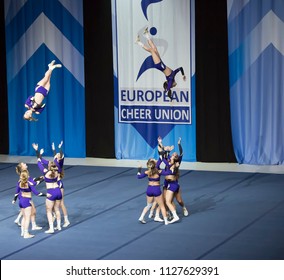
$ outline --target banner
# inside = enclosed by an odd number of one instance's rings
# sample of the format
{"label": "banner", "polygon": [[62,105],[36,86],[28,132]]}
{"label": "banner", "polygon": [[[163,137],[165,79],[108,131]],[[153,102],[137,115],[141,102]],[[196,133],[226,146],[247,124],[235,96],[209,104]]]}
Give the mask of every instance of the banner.
{"label": "banner", "polygon": [[283,35],[284,25],[284,1],[280,0],[253,0],[241,1],[227,0],[228,18],[229,56],[231,114],[233,142],[236,158],[239,163],[254,164],[284,164],[284,112],[283,108],[284,100],[284,85],[283,81],[284,71],[284,39]]}
{"label": "banner", "polygon": [[[194,75],[195,71],[194,58],[194,23],[192,15],[194,10],[194,1],[181,0],[112,0],[113,40],[114,62],[115,98],[115,153],[117,159],[147,159],[151,157],[157,157],[157,137],[162,136],[164,145],[175,145],[176,150],[178,139],[181,138],[184,151],[184,161],[196,161],[195,106],[195,96]],[[154,57],[142,46],[151,47],[150,39],[155,46],[162,62],[162,67],[168,67],[173,71],[177,69],[175,77],[176,86],[171,88],[171,99],[163,86],[167,76],[163,72],[164,68],[158,70]],[[188,80],[183,80],[183,71]],[[144,33],[147,27],[148,33]]]}
{"label": "banner", "polygon": [[[38,143],[40,148],[44,148],[46,155],[52,155],[51,146],[53,141],[57,146],[62,139],[64,143],[63,149],[67,157],[85,157],[85,110],[84,77],[83,4],[82,0],[73,1],[65,0],[36,0],[5,0],[6,55],[7,59],[8,104],[9,124],[9,155],[35,155],[32,143]],[[46,106],[41,114],[35,116],[39,121],[33,122],[22,119],[25,111],[25,102],[29,95],[33,95],[36,84],[41,80],[48,68],[48,64],[53,60],[62,64],[62,68],[54,69],[51,78],[51,88],[44,102]]]}

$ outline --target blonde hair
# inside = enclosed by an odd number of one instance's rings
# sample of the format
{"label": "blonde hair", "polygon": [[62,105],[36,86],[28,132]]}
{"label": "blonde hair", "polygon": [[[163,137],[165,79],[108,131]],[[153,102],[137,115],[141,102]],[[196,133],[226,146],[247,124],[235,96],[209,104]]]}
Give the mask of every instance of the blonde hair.
{"label": "blonde hair", "polygon": [[175,156],[174,154],[173,161],[174,159],[173,167],[173,171],[175,174],[176,179],[179,179],[180,175],[179,166],[180,166],[179,157],[177,154]]}
{"label": "blonde hair", "polygon": [[60,173],[59,172],[60,176],[60,179],[63,179],[65,174],[64,171],[63,167]]}
{"label": "blonde hair", "polygon": [[29,177],[29,171],[27,170],[23,170],[22,167],[23,162],[22,162],[18,164],[15,169],[16,169],[16,173],[20,176],[23,171],[26,171]]}
{"label": "blonde hair", "polygon": [[148,175],[151,176],[156,175],[154,174],[159,174],[158,170],[156,166],[156,161],[153,159],[149,159],[147,162]]}
{"label": "blonde hair", "polygon": [[49,171],[51,171],[50,177],[53,178],[54,178],[59,174],[55,174],[58,173],[58,168],[54,162],[51,162],[49,166]]}
{"label": "blonde hair", "polygon": [[28,188],[28,184],[27,181],[28,183],[29,174],[27,170],[23,170],[20,175],[20,187],[23,188]]}
{"label": "blonde hair", "polygon": [[[37,121],[39,120],[33,117],[31,109],[30,108],[24,113],[23,118],[24,120],[33,121]],[[32,114],[29,115],[26,113],[30,112]]]}
{"label": "blonde hair", "polygon": [[33,117],[32,116],[28,117],[23,116],[24,121],[25,120],[31,121],[35,121],[35,122],[39,120]]}
{"label": "blonde hair", "polygon": [[21,168],[22,163],[20,163],[16,166],[15,170],[16,168],[16,172],[19,176],[22,170],[22,166]]}

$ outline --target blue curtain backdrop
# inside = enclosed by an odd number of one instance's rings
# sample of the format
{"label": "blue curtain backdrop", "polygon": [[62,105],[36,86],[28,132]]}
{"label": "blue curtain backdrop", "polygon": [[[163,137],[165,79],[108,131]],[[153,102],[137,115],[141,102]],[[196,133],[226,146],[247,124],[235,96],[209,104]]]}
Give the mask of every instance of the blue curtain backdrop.
{"label": "blue curtain backdrop", "polygon": [[[177,141],[181,136],[184,153],[184,161],[196,161],[196,132],[195,109],[195,82],[194,23],[194,0],[112,0],[113,44],[115,95],[115,154],[117,159],[147,159],[151,157],[157,157],[157,137],[162,136],[164,145],[174,145],[177,152]],[[182,66],[187,77],[187,81],[183,82],[181,72],[176,75],[177,86],[173,90],[174,101],[172,103],[163,92],[164,73],[153,68],[151,55],[134,42],[139,33],[142,42],[147,44],[142,32],[147,25],[152,39],[156,45],[164,63],[172,69]]]}
{"label": "blue curtain backdrop", "polygon": [[231,115],[233,142],[236,158],[239,163],[256,164],[284,164],[284,54],[284,38],[283,34],[284,26],[284,0],[227,0],[228,18],[229,56]]}
{"label": "blue curtain backdrop", "polygon": [[[45,149],[45,155],[51,155],[51,144],[53,141],[57,145],[62,139],[64,143],[64,151],[66,156],[73,157],[85,157],[85,111],[84,78],[83,6],[82,0],[71,1],[67,0],[5,0],[6,49],[7,57],[7,69],[9,124],[9,135],[10,155],[35,155],[31,145],[35,141],[40,147]],[[36,83],[43,77],[48,65],[53,59],[60,63],[64,66],[53,71],[51,79],[51,88],[49,94],[45,100],[46,107],[42,114],[38,116],[38,122],[29,122],[22,119],[25,111],[24,102],[29,95],[33,95]]]}

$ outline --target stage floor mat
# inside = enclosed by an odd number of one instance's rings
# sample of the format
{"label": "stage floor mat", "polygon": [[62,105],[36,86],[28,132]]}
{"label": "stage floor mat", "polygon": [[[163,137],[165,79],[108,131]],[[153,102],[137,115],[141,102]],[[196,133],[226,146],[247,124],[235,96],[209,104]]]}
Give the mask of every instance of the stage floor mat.
{"label": "stage floor mat", "polygon": [[[1,180],[0,185],[0,259],[5,260],[196,260],[284,260],[284,174],[279,174],[190,170],[181,170],[180,184],[183,198],[190,215],[184,218],[180,205],[176,204],[180,221],[166,226],[162,223],[156,222],[146,216],[146,224],[139,224],[138,219],[146,203],[147,179],[137,180],[137,167],[86,166],[66,165],[64,182],[65,200],[71,225],[53,234],[44,233],[48,228],[45,205],[45,198],[33,196],[37,211],[37,224],[44,227],[39,231],[29,231],[36,236],[30,239],[25,239],[20,236],[20,228],[14,222],[19,210],[18,201],[15,205],[11,204],[15,191],[15,187],[18,177],[15,171],[16,163],[0,163]],[[30,176],[35,177],[40,175],[38,168],[35,164],[29,164]],[[45,192],[44,182],[36,188],[40,191]]]}

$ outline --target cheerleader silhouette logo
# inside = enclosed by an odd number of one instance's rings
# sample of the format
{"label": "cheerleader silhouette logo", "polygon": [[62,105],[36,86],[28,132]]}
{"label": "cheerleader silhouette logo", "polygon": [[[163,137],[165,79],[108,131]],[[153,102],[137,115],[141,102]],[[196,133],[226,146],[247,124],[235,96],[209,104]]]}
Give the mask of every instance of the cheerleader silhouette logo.
{"label": "cheerleader silhouette logo", "polygon": [[[139,70],[136,80],[137,81],[144,72],[149,69],[154,68],[155,68],[153,59],[151,55],[149,55],[143,62]],[[152,4],[158,3],[164,1],[162,0],[142,0],[141,3],[141,8],[145,18],[148,22],[148,16],[147,11],[149,6]],[[166,41],[161,39],[158,39],[156,45],[162,46],[164,50],[164,53],[167,48],[167,44],[168,45]],[[156,27],[152,27],[149,29],[149,33],[153,36],[157,35],[157,31]]]}

